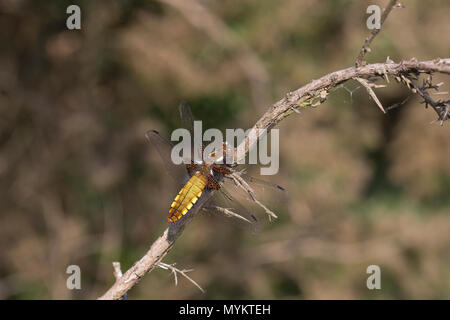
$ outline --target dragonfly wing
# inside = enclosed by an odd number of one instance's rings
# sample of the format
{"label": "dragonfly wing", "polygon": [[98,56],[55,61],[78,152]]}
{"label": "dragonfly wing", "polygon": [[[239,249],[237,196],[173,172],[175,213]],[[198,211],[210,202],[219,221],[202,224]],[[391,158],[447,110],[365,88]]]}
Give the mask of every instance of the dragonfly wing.
{"label": "dragonfly wing", "polygon": [[259,179],[253,177],[241,172],[236,172],[242,180],[234,179],[230,176],[226,176],[221,184],[230,192],[232,192],[234,197],[240,200],[240,201],[254,212],[264,212],[269,215],[269,219],[278,217],[274,210],[284,206],[288,199],[288,193],[284,188],[277,184]]}
{"label": "dragonfly wing", "polygon": [[190,133],[190,141],[192,149],[191,150],[191,159],[195,159],[195,155],[197,155],[198,159],[202,159],[202,153],[205,146],[203,141],[201,141],[200,147],[196,147],[194,139],[194,120],[191,109],[188,103],[183,101],[179,105],[179,110],[181,121],[182,128],[187,129]]}
{"label": "dragonfly wing", "polygon": [[200,147],[196,147],[194,140],[194,118],[190,107],[188,103],[183,101],[179,105],[179,111],[181,119],[182,128],[186,129],[190,132],[191,138],[191,144],[192,148],[191,153],[191,159],[194,159],[194,155],[197,155],[199,159],[202,159],[202,154],[209,142],[205,141],[200,141]]}
{"label": "dragonfly wing", "polygon": [[171,153],[173,145],[170,141],[162,136],[158,131],[154,130],[148,130],[145,135],[147,139],[156,149],[160,156],[162,160],[167,173],[179,184],[184,183],[188,175],[186,165],[182,164],[178,165],[174,164],[171,158]]}
{"label": "dragonfly wing", "polygon": [[245,173],[240,173],[241,177],[245,180],[260,197],[268,198],[277,202],[283,203],[288,200],[289,195],[287,190],[283,187],[277,184],[251,176]]}
{"label": "dragonfly wing", "polygon": [[194,129],[193,124],[194,126],[194,121],[191,109],[188,103],[183,101],[179,105],[179,110],[181,121],[182,127],[186,129],[191,133],[191,137],[193,137]]}

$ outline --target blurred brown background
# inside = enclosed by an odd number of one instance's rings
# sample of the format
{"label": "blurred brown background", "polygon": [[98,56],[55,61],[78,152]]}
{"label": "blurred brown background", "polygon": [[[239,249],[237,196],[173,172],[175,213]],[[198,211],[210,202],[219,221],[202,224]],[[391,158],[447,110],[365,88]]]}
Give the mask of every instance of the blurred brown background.
{"label": "blurred brown background", "polygon": [[[326,74],[352,65],[368,32],[365,23],[367,6],[374,1],[264,1],[259,0],[67,1],[0,0],[0,299],[87,299],[99,297],[114,282],[111,261],[121,261],[123,270],[139,259],[166,226],[167,209],[177,190],[164,173],[161,161],[143,136],[146,130],[155,128],[167,136],[178,124],[177,104],[182,100],[190,102],[195,116],[207,127],[250,128],[268,107],[286,93]],[[293,115],[280,123],[281,154],[279,175],[267,178],[288,188],[291,200],[279,213],[280,218],[255,237],[229,224],[218,224],[199,216],[187,229],[164,261],[182,268],[196,268],[189,275],[208,291],[203,294],[183,277],[175,287],[171,273],[161,269],[151,272],[129,294],[130,299],[292,298],[297,299],[350,298],[355,299],[450,298],[450,143],[448,125],[429,124],[436,116],[413,96],[401,107],[383,115],[359,83],[349,83],[333,92],[325,105]],[[450,56],[450,3],[446,1],[416,1],[402,1],[407,8],[394,10],[366,58],[370,62],[383,62],[388,56],[395,61],[415,57],[426,60]],[[386,107],[402,101],[411,93],[393,80],[387,88],[376,90]],[[79,4],[82,11],[82,30],[66,30],[66,7],[71,4]],[[66,267],[72,264],[81,266],[82,290],[66,289]],[[381,266],[381,290],[366,289],[366,267],[372,264]],[[435,78],[448,81],[442,90],[449,90],[448,77]],[[375,1],[383,7],[387,1]]]}

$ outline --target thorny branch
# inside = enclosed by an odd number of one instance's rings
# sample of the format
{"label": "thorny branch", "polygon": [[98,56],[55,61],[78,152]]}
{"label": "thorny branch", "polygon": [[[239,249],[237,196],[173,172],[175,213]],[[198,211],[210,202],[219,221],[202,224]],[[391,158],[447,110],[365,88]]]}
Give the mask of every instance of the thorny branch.
{"label": "thorny branch", "polygon": [[[423,84],[420,87],[413,81],[412,76],[406,76],[402,75],[398,81],[404,82],[413,93],[417,93],[422,99],[426,109],[430,105],[435,111],[438,115],[438,119],[435,121],[440,121],[441,127],[444,121],[448,120],[450,116],[449,114],[450,100],[446,100],[440,99],[436,101],[430,97],[427,91],[428,90],[432,89],[438,92],[439,88],[443,83],[442,82],[434,85],[432,83],[432,76],[430,73],[427,78],[423,80]],[[447,92],[443,92],[441,93],[448,94]]]}
{"label": "thorny branch", "polygon": [[[243,158],[262,135],[291,114],[305,108],[318,106],[324,102],[331,91],[349,80],[354,79],[360,82],[366,89],[381,110],[386,111],[372,89],[374,85],[369,81],[375,78],[385,79],[389,84],[389,75],[404,84],[414,93],[419,95],[423,100],[425,107],[431,106],[436,113],[441,124],[450,118],[450,100],[433,100],[427,91],[432,90],[438,91],[441,83],[433,85],[431,76],[434,72],[450,75],[450,58],[438,59],[426,61],[419,61],[415,58],[396,63],[388,58],[385,63],[379,63],[363,65],[364,56],[370,50],[369,46],[373,39],[380,31],[374,30],[366,40],[357,59],[355,66],[330,73],[299,88],[286,94],[283,98],[268,108],[265,114],[258,120],[242,143],[235,150],[235,162]],[[189,219],[183,227],[172,230],[170,226],[151,246],[145,255],[120,277],[116,277],[116,282],[100,299],[121,299],[146,273],[150,272],[156,267],[171,269],[174,274],[177,283],[176,273],[180,273],[202,290],[200,286],[185,274],[188,270],[178,270],[172,265],[165,264],[160,261],[169,251],[182,232]],[[241,180],[239,174],[234,172],[234,181],[252,197],[252,191]],[[385,21],[392,8],[402,6],[392,0],[384,11],[381,23]],[[428,74],[428,78],[424,80],[420,87],[417,83],[419,74]],[[259,205],[266,209],[269,217],[277,218],[275,214],[263,206],[257,199],[253,197]],[[406,100],[398,104],[404,104]]]}
{"label": "thorny branch", "polygon": [[[332,89],[354,78],[369,79],[378,78],[387,80],[389,76],[393,76],[397,80],[409,85],[411,87],[417,86],[412,80],[408,81],[400,77],[416,77],[423,73],[428,74],[435,73],[450,74],[450,58],[430,60],[431,61],[419,61],[415,58],[398,63],[394,63],[389,57],[385,63],[379,63],[371,64],[360,67],[352,67],[334,72],[312,81],[304,86],[294,91],[287,93],[284,98],[272,105],[253,127],[249,134],[244,140],[236,149],[236,154],[235,159],[242,159],[265,132],[263,130],[269,130],[297,109],[299,110],[309,107],[315,107],[326,101],[326,99]],[[444,117],[449,101],[430,102],[433,100],[428,96],[424,95],[427,103],[432,105],[440,120],[444,121],[448,119],[448,114]],[[424,88],[418,88],[416,93],[420,95],[427,91],[430,87],[425,86]]]}

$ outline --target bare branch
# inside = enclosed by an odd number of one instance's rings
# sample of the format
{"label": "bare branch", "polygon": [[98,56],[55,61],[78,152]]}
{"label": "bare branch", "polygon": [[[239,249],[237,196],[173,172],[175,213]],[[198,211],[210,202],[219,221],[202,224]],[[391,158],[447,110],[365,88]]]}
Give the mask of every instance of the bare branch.
{"label": "bare branch", "polygon": [[340,85],[353,78],[364,78],[393,76],[398,78],[402,75],[425,73],[435,73],[450,74],[450,58],[430,60],[431,61],[418,61],[414,57],[413,59],[395,63],[390,59],[386,62],[366,65],[358,68],[352,67],[334,72],[326,75],[317,80],[314,80],[302,87],[294,91],[287,93],[284,98],[280,100],[270,107],[267,111],[252,128],[247,136],[236,149],[234,158],[236,163],[245,157],[248,152],[265,132],[264,129],[269,130],[289,115],[293,113],[293,108],[297,109],[309,107],[315,107],[326,101],[326,97],[332,89]]}

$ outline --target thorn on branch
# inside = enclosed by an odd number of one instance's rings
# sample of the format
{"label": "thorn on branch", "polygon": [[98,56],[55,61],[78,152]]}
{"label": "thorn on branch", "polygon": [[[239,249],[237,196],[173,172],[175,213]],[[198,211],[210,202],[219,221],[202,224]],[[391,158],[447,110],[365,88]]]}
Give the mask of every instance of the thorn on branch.
{"label": "thorn on branch", "polygon": [[293,111],[298,114],[302,113],[298,110],[296,109],[298,108],[292,107],[291,106],[292,111]]}
{"label": "thorn on branch", "polygon": [[362,78],[356,77],[354,79],[356,80],[365,87],[369,94],[375,102],[380,109],[381,109],[383,113],[386,113],[386,111],[376,95],[372,88],[373,86],[376,87],[374,84],[371,84],[366,80]]}

